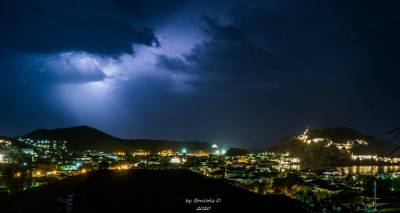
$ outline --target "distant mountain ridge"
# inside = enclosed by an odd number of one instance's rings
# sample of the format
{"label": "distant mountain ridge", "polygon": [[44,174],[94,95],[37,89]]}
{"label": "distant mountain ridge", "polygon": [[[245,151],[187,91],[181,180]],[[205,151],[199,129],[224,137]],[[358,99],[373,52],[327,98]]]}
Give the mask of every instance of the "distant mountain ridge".
{"label": "distant mountain ridge", "polygon": [[74,127],[53,129],[39,129],[20,137],[34,139],[67,141],[68,145],[71,150],[80,151],[91,149],[93,150],[106,151],[119,151],[126,150],[128,151],[136,149],[141,149],[153,151],[158,151],[164,149],[170,149],[178,151],[184,148],[190,151],[208,150],[210,146],[207,142],[185,141],[156,140],[148,139],[121,139],[110,135],[94,128],[87,126],[78,126]]}
{"label": "distant mountain ridge", "polygon": [[383,157],[400,157],[400,150],[396,149],[399,145],[393,143],[385,140],[366,135],[354,129],[347,127],[335,127],[333,128],[306,129],[302,134],[296,136],[286,137],[282,139],[275,145],[269,148],[268,150],[276,152],[288,152],[292,155],[302,158],[305,164],[324,164],[324,165],[349,164],[351,155],[375,155]]}

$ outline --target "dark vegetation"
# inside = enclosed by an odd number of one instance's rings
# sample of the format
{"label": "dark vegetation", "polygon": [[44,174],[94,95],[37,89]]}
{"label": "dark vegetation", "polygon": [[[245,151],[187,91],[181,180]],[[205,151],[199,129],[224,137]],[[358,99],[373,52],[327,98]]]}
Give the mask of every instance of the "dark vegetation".
{"label": "dark vegetation", "polygon": [[[74,194],[72,212],[156,212],[166,211],[179,212],[196,212],[197,207],[211,207],[210,212],[236,212],[240,211],[247,212],[302,212],[298,202],[282,196],[263,196],[233,186],[221,180],[210,179],[201,175],[184,170],[132,170],[118,171],[100,170],[91,173],[70,178],[32,190],[25,191],[3,200],[2,207],[7,212],[53,212],[65,212],[66,205],[61,201]],[[187,200],[193,200],[197,199],[201,200],[220,199],[220,202],[208,203],[187,203]]]}

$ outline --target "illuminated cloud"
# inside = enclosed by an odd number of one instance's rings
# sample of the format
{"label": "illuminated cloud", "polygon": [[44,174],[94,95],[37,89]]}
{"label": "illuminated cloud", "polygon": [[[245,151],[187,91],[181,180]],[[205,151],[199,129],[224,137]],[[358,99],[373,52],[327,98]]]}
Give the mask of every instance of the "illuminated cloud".
{"label": "illuminated cloud", "polygon": [[[134,54],[123,54],[117,57],[112,57],[100,56],[83,52],[77,53],[63,53],[57,56],[48,58],[39,63],[34,66],[28,66],[31,68],[30,73],[48,84],[54,80],[59,97],[61,97],[63,107],[74,117],[84,123],[88,123],[100,120],[105,120],[110,122],[115,119],[115,115],[108,112],[118,112],[131,110],[138,107],[134,100],[143,97],[149,91],[162,89],[166,93],[180,93],[185,94],[193,91],[190,82],[196,77],[190,73],[178,72],[160,67],[159,65],[160,49],[140,45],[134,48]],[[31,69],[34,67],[40,67],[41,69]],[[129,102],[126,104],[122,104],[125,100]]]}
{"label": "illuminated cloud", "polygon": [[103,65],[102,59],[93,55],[83,52],[67,52],[52,56],[42,58],[35,61],[31,64],[25,67],[23,71],[24,79],[26,83],[78,83],[104,80],[107,76],[102,69]]}

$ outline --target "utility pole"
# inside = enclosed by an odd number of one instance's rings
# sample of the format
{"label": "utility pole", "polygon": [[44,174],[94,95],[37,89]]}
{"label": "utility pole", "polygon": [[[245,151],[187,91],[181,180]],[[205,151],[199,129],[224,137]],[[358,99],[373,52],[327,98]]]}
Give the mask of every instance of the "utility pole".
{"label": "utility pole", "polygon": [[377,210],[377,199],[376,195],[377,189],[377,182],[375,179],[373,183],[374,198],[374,212],[378,211]]}

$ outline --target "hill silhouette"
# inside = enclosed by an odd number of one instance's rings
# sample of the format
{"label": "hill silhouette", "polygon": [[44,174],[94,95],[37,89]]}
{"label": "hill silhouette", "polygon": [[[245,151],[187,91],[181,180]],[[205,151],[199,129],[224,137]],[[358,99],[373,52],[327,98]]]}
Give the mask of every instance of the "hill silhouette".
{"label": "hill silhouette", "polygon": [[275,145],[267,150],[284,153],[288,151],[291,155],[302,158],[305,164],[322,164],[325,166],[333,166],[337,165],[350,164],[351,154],[358,155],[377,155],[383,157],[396,157],[400,156],[400,150],[396,149],[398,145],[389,141],[366,135],[354,129],[347,127],[336,127],[332,128],[323,128],[306,130],[305,132],[299,135],[295,136],[286,137],[282,139]]}
{"label": "hill silhouette", "polygon": [[158,140],[148,139],[123,139],[112,136],[97,129],[87,126],[78,126],[74,127],[53,129],[39,129],[20,137],[34,139],[67,141],[69,149],[79,151],[91,149],[91,150],[108,151],[128,151],[136,149],[141,149],[153,151],[158,151],[164,149],[171,149],[175,151],[180,151],[183,147],[189,151],[207,150],[210,146],[207,142],[187,141]]}

